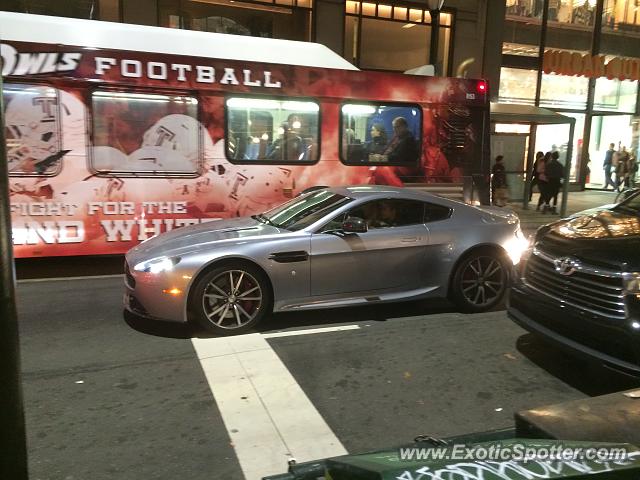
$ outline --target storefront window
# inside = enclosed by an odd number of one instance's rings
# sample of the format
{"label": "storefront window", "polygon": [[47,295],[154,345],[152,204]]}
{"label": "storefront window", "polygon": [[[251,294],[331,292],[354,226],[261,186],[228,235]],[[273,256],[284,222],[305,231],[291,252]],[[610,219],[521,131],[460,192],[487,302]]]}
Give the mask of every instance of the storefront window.
{"label": "storefront window", "polygon": [[506,13],[507,17],[537,21],[539,21],[542,15],[543,5],[543,0],[506,0]]}
{"label": "storefront window", "polygon": [[588,52],[591,46],[594,21],[596,0],[549,0],[548,15],[548,28],[545,46],[552,48],[562,48]]}
{"label": "storefront window", "polygon": [[361,39],[362,45],[359,66],[366,69],[379,69],[403,71],[428,63],[430,40],[429,28],[425,25],[416,25],[411,28],[404,28],[402,23],[367,18],[363,18]]}
{"label": "storefront window", "polygon": [[268,0],[249,3],[238,1],[223,4],[193,1],[159,0],[158,5],[160,26],[211,32],[274,38],[303,41],[308,41],[310,37],[311,25],[309,12],[310,2],[305,0],[279,0],[275,2]]}
{"label": "storefront window", "polygon": [[588,84],[588,78],[550,74],[543,74],[542,78],[540,100],[540,106],[545,107],[557,108],[586,109],[587,104]]}
{"label": "storefront window", "polygon": [[635,113],[638,87],[638,81],[622,81],[615,79],[610,80],[603,77],[596,80],[596,84],[594,102],[594,110],[601,110],[622,112]]}
{"label": "storefront window", "polygon": [[[558,151],[559,155],[559,160],[564,166],[566,163],[570,130],[570,124],[538,125],[536,135],[536,146],[535,151],[550,152]],[[570,175],[569,181],[573,182],[577,181],[577,174],[580,170],[580,164],[581,160],[580,151],[582,147],[585,116],[584,114],[562,112],[562,115],[575,118],[575,123],[574,136],[572,148]]]}
{"label": "storefront window", "polygon": [[634,127],[631,115],[610,115],[606,116],[593,116],[592,121],[589,148],[591,163],[590,185],[596,187],[602,187],[604,184],[604,176],[603,163],[605,156],[610,144],[614,144],[614,150],[619,150],[625,147],[628,151],[633,144],[634,132]]}
{"label": "storefront window", "polygon": [[[395,5],[368,2],[346,1],[345,6],[345,30],[344,57],[361,68],[400,71],[404,71],[427,64],[429,60],[431,19],[428,10],[404,7]],[[452,13],[441,12],[438,49],[438,71],[446,74],[449,69],[449,54],[451,50],[451,27],[453,23]]]}
{"label": "storefront window", "polygon": [[600,52],[613,55],[633,57],[637,56],[640,37],[640,3],[636,0],[604,0],[602,23],[602,33],[600,43]]}
{"label": "storefront window", "polygon": [[534,104],[535,100],[537,78],[537,74],[535,70],[529,70],[504,67],[501,70],[499,92],[499,101],[507,103]]}
{"label": "storefront window", "polygon": [[503,54],[508,55],[531,56],[538,56],[538,54],[541,32],[541,21],[543,10],[543,1],[539,0],[506,0],[506,11],[505,26],[503,40]]}
{"label": "storefront window", "polygon": [[569,24],[578,27],[592,27],[594,23],[596,0],[549,0],[548,21]]}
{"label": "storefront window", "polygon": [[617,31],[623,33],[628,33],[640,35],[640,6],[638,0],[604,0],[602,26],[603,30]]}

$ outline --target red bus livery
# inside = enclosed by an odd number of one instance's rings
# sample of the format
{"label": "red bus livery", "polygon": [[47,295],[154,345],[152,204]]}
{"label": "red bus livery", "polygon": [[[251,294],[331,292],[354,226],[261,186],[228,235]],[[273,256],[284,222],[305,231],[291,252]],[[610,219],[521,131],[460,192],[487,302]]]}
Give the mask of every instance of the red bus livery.
{"label": "red bus livery", "polygon": [[5,130],[10,186],[13,240],[16,257],[107,254],[122,253],[150,236],[185,225],[262,212],[312,186],[347,184],[431,185],[443,183],[469,185],[473,175],[484,176],[488,170],[488,95],[483,81],[360,71],[322,45],[315,44],[0,12],[0,21],[6,27],[1,44]]}

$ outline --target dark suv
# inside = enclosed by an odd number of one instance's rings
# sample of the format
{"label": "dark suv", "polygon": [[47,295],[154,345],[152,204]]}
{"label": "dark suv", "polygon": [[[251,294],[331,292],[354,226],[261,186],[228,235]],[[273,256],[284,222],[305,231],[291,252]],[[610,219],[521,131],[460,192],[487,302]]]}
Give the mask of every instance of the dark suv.
{"label": "dark suv", "polygon": [[520,264],[513,282],[508,305],[508,315],[517,323],[529,331],[539,334],[572,350],[596,359],[609,366],[640,376],[640,195],[634,195],[617,205],[591,210],[541,227],[537,232],[530,248]]}

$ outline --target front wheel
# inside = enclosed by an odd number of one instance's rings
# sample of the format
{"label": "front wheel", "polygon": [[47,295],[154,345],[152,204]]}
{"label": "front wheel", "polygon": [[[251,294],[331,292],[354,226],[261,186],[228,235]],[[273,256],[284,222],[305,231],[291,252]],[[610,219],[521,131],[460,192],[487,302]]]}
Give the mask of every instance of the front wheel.
{"label": "front wheel", "polygon": [[464,311],[473,313],[486,311],[497,305],[502,299],[506,291],[509,277],[507,264],[504,257],[490,250],[483,249],[472,253],[463,258],[456,270],[451,284],[451,297],[458,307]]}
{"label": "front wheel", "polygon": [[271,311],[271,295],[268,281],[260,270],[250,265],[227,265],[212,269],[203,275],[195,285],[190,307],[195,320],[208,331],[220,335],[230,335],[244,332],[253,328]]}

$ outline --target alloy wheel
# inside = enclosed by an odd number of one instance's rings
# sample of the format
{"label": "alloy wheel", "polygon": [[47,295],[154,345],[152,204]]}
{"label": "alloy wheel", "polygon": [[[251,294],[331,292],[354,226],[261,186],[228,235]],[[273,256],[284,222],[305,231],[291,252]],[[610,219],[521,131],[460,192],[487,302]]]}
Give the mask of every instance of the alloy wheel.
{"label": "alloy wheel", "polygon": [[243,270],[226,270],[217,275],[206,285],[202,298],[204,313],[208,320],[216,326],[220,328],[231,330],[240,328],[253,320],[259,313],[263,303],[263,293],[259,283],[254,276]]}
{"label": "alloy wheel", "polygon": [[464,268],[461,278],[461,292],[467,302],[477,308],[481,308],[494,302],[498,298],[502,296],[505,287],[506,277],[504,266],[497,258],[489,256],[479,256],[471,259]]}

